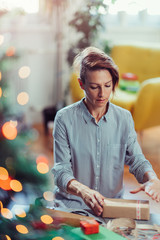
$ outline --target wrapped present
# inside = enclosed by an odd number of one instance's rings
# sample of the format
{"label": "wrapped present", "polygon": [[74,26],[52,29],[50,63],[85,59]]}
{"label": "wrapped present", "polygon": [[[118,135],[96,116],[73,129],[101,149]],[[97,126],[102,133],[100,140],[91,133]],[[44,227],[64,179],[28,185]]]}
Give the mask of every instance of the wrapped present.
{"label": "wrapped present", "polygon": [[80,221],[80,226],[84,233],[88,235],[89,234],[94,234],[99,232],[99,223],[95,220],[83,220],[85,221]]}
{"label": "wrapped present", "polygon": [[140,220],[149,220],[150,215],[149,208],[149,201],[147,200],[141,200],[117,199],[113,199],[105,198],[104,202],[103,211],[102,217],[110,218],[114,218],[125,217]]}
{"label": "wrapped present", "polygon": [[63,211],[56,210],[52,209],[47,209],[46,207],[46,212],[51,216],[53,217],[54,221],[59,221],[60,223],[64,223],[69,225],[72,226],[76,227],[80,227],[80,221],[87,220],[87,221],[90,220],[94,220],[94,218],[89,216],[85,216],[73,213],[71,213]]}

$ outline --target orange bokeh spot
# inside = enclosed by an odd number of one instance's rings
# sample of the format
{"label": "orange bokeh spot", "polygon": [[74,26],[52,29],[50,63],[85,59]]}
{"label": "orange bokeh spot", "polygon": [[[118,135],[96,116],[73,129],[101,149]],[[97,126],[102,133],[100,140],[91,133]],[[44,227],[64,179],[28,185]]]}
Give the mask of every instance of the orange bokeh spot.
{"label": "orange bokeh spot", "polygon": [[2,88],[0,86],[0,99],[2,95]]}
{"label": "orange bokeh spot", "polygon": [[10,186],[13,191],[18,192],[22,191],[23,188],[21,183],[17,180],[11,180],[10,182]]}
{"label": "orange bokeh spot", "polygon": [[5,168],[1,167],[0,168],[0,180],[7,180],[9,176],[8,172]]}
{"label": "orange bokeh spot", "polygon": [[27,228],[28,227],[26,227],[23,225],[16,225],[16,227],[17,231],[23,234],[27,234],[29,232]]}
{"label": "orange bokeh spot", "polygon": [[41,215],[41,221],[46,224],[51,224],[53,222],[53,218],[51,216],[47,215],[43,215],[42,217]]}
{"label": "orange bokeh spot", "polygon": [[52,238],[52,240],[66,240],[64,238],[60,237],[56,237]]}
{"label": "orange bokeh spot", "polygon": [[11,238],[7,235],[5,235],[5,236],[7,240],[11,240]]}
{"label": "orange bokeh spot", "polygon": [[8,48],[6,52],[6,56],[10,57],[15,55],[15,47],[12,46]]}
{"label": "orange bokeh spot", "polygon": [[2,78],[2,73],[0,71],[0,82]]}
{"label": "orange bokeh spot", "polygon": [[53,201],[54,200],[54,196],[53,192],[49,191],[47,191],[43,193],[43,196],[45,200],[49,201]]}
{"label": "orange bokeh spot", "polygon": [[9,176],[7,180],[1,180],[0,178],[0,188],[3,188],[1,189],[8,191],[6,190],[11,190],[10,183],[11,179]]}
{"label": "orange bokeh spot", "polygon": [[6,138],[10,140],[14,140],[16,138],[17,134],[17,128],[14,126],[15,125],[10,122],[7,122],[3,124],[2,129],[2,133],[4,136]]}
{"label": "orange bokeh spot", "polygon": [[1,200],[0,203],[0,214],[2,209],[3,208],[3,204]]}
{"label": "orange bokeh spot", "polygon": [[26,217],[26,212],[22,209],[16,209],[15,212],[15,214],[19,217],[23,218]]}
{"label": "orange bokeh spot", "polygon": [[36,158],[36,162],[37,164],[41,162],[48,164],[49,162],[47,158],[47,157],[44,156],[44,155],[40,155]]}
{"label": "orange bokeh spot", "polygon": [[42,174],[46,174],[49,170],[49,166],[45,163],[41,162],[37,164],[37,170]]}
{"label": "orange bokeh spot", "polygon": [[13,214],[12,213],[9,209],[5,208],[2,208],[1,212],[2,216],[8,219],[9,219],[13,218]]}

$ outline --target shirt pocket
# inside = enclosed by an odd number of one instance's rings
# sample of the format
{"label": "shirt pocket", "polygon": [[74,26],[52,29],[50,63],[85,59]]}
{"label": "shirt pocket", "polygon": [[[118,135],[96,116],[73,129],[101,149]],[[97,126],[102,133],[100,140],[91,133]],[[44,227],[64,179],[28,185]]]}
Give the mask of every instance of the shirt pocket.
{"label": "shirt pocket", "polygon": [[126,153],[126,144],[109,144],[108,147],[108,157],[107,155],[108,160],[113,168],[113,169],[117,170],[123,168],[124,168],[124,164]]}

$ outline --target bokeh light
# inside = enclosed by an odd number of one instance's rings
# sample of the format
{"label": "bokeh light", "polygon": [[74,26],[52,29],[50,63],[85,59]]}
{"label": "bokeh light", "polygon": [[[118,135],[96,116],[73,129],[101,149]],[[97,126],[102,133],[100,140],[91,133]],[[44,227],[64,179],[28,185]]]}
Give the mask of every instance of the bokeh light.
{"label": "bokeh light", "polygon": [[29,97],[28,93],[24,92],[20,92],[22,93],[19,93],[17,97],[17,101],[20,105],[24,105],[28,103],[29,99]]}
{"label": "bokeh light", "polygon": [[11,180],[10,185],[11,189],[16,192],[18,192],[22,191],[23,188],[21,183],[17,180]]}
{"label": "bokeh light", "polygon": [[60,237],[56,237],[52,238],[52,240],[66,240],[64,238]]}
{"label": "bokeh light", "polygon": [[5,236],[7,240],[11,240],[11,238],[7,235],[5,235]]}
{"label": "bokeh light", "polygon": [[37,164],[41,162],[48,164],[49,162],[49,161],[47,157],[43,155],[40,155],[36,158],[36,162]]}
{"label": "bokeh light", "polygon": [[16,52],[15,47],[12,46],[8,48],[6,52],[6,56],[10,57],[15,55],[15,50]]}
{"label": "bokeh light", "polygon": [[13,126],[17,127],[18,123],[15,119],[15,121],[11,120],[10,119],[10,122]]}
{"label": "bokeh light", "polygon": [[46,174],[49,170],[49,166],[45,163],[41,162],[37,164],[37,170],[42,174]]}
{"label": "bokeh light", "polygon": [[6,138],[10,140],[14,140],[16,138],[17,134],[17,129],[11,122],[7,122],[3,124],[2,129],[2,133],[4,136]]}
{"label": "bokeh light", "polygon": [[0,180],[7,180],[9,176],[8,172],[5,168],[1,167],[0,168]]}
{"label": "bokeh light", "polygon": [[2,188],[3,190],[7,190],[5,191],[11,190],[10,183],[11,179],[9,176],[7,180],[1,180],[0,178],[0,188]]}
{"label": "bokeh light", "polygon": [[9,219],[13,218],[13,214],[12,213],[9,209],[6,208],[2,208],[1,213],[3,217]]}
{"label": "bokeh light", "polygon": [[51,191],[47,191],[43,193],[43,196],[45,200],[49,201],[53,201],[54,199],[54,195]]}
{"label": "bokeh light", "polygon": [[0,34],[0,45],[2,45],[4,41],[4,36]]}
{"label": "bokeh light", "polygon": [[0,99],[2,95],[2,88],[0,86]]}
{"label": "bokeh light", "polygon": [[22,209],[17,208],[16,210],[15,208],[15,215],[17,215],[17,216],[22,218],[26,217],[26,212]]}
{"label": "bokeh light", "polygon": [[26,234],[29,232],[27,228],[28,227],[26,227],[23,225],[16,225],[16,228],[19,233]]}
{"label": "bokeh light", "polygon": [[0,203],[0,211],[3,207],[3,204],[1,200]]}
{"label": "bokeh light", "polygon": [[47,215],[43,215],[42,217],[41,215],[41,221],[46,224],[51,224],[53,222],[53,218],[51,216]]}
{"label": "bokeh light", "polygon": [[0,82],[2,79],[2,73],[0,71]]}
{"label": "bokeh light", "polygon": [[26,66],[24,66],[20,68],[18,73],[20,78],[23,79],[27,78],[27,76],[28,78],[31,72],[30,67]]}

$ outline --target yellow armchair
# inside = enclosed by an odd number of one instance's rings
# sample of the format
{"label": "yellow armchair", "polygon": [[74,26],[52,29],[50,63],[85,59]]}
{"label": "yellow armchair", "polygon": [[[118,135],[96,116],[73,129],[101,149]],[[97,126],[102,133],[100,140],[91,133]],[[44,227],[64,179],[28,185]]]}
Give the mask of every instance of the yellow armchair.
{"label": "yellow armchair", "polygon": [[154,78],[146,80],[141,83],[139,92],[135,94],[136,93],[131,93],[123,91],[118,88],[117,87],[115,94],[110,98],[111,102],[126,109],[130,111],[133,117],[134,122],[136,131],[141,131],[147,128],[149,128],[155,126],[160,125],[160,77],[158,78]]}
{"label": "yellow armchair", "polygon": [[160,76],[159,78],[155,78],[144,81],[141,85],[141,87],[139,91],[131,113],[132,113],[133,119],[135,124],[135,128],[137,131],[141,131],[147,128],[149,128],[155,126],[160,125]]}

